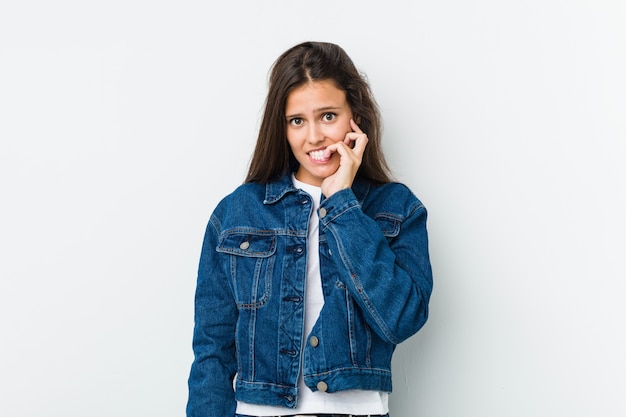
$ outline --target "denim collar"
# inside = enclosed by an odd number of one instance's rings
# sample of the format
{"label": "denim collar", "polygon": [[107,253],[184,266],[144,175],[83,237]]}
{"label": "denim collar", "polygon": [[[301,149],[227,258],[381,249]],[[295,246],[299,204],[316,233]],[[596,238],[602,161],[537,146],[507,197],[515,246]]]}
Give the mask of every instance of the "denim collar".
{"label": "denim collar", "polygon": [[[265,204],[274,204],[283,198],[286,194],[297,191],[292,182],[291,174],[287,174],[270,181],[266,185],[266,191],[265,198],[263,202]],[[357,178],[353,181],[352,190],[360,204],[362,204],[369,191],[370,185],[369,181]]]}

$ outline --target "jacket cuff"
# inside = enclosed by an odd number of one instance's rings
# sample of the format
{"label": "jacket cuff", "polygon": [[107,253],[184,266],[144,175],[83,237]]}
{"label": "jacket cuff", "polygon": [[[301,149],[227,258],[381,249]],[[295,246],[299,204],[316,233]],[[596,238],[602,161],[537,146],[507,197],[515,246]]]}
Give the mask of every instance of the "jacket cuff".
{"label": "jacket cuff", "polygon": [[318,210],[318,215],[321,222],[325,227],[332,221],[346,212],[353,209],[360,209],[361,205],[351,188],[346,188],[335,193],[328,198],[322,201]]}

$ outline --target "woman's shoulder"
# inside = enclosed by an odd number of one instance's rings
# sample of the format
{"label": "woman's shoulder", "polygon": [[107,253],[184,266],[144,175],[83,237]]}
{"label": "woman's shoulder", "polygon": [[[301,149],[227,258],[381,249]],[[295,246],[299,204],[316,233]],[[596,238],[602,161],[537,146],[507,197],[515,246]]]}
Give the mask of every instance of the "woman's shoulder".
{"label": "woman's shoulder", "polygon": [[238,186],[231,192],[222,198],[217,207],[247,204],[257,201],[262,203],[265,195],[265,184],[249,182],[250,183],[244,183]]}
{"label": "woman's shoulder", "polygon": [[236,188],[226,197],[251,196],[256,196],[261,195],[262,197],[265,193],[266,187],[266,183],[251,182],[247,182],[240,185]]}
{"label": "woman's shoulder", "polygon": [[265,193],[265,185],[256,183],[245,183],[235,188],[233,191],[222,198],[215,207],[210,217],[210,221],[218,231],[234,227],[238,227],[245,222],[255,218],[255,213],[260,213],[263,209],[263,201]]}
{"label": "woman's shoulder", "polygon": [[408,185],[400,182],[390,182],[381,184],[370,184],[369,190],[363,204],[375,206],[379,210],[400,213],[407,216],[418,210],[425,210],[423,203],[409,187]]}

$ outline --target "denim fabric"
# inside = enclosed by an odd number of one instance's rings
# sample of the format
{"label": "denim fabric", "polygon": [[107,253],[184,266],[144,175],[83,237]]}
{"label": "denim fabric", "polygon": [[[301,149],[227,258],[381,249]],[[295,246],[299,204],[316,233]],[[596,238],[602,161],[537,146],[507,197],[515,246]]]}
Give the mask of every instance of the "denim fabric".
{"label": "denim fabric", "polygon": [[[355,416],[343,414],[320,414],[315,417],[351,417],[349,416],[356,417],[361,417],[363,416],[353,415]],[[252,416],[240,414],[236,414],[235,417],[255,417],[257,416]],[[389,417],[389,413],[384,415],[371,415],[371,417]],[[287,416],[273,416],[276,417],[296,417],[296,415],[289,415]],[[309,417],[311,415],[305,414],[301,416],[305,416]]]}
{"label": "denim fabric", "polygon": [[417,332],[427,320],[432,281],[426,225],[427,210],[406,186],[396,183],[377,185],[357,180],[351,189],[342,190],[323,200],[318,211],[320,222],[320,268],[325,304],[310,336],[303,334],[308,222],[312,210],[311,197],[293,186],[290,176],[285,176],[269,184],[250,183],[242,185],[218,204],[207,226],[200,259],[195,302],[195,321],[193,345],[195,358],[190,371],[187,415],[195,417],[235,417],[236,399],[245,402],[296,408],[298,396],[298,380],[302,363],[304,383],[312,390],[331,392],[352,389],[392,391],[391,358],[396,345]]}

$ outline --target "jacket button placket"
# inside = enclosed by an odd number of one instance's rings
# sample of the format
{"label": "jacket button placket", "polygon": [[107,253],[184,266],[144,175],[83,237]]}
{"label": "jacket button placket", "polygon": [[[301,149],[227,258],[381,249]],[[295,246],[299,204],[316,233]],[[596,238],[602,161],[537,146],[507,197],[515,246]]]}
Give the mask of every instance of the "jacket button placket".
{"label": "jacket button placket", "polygon": [[[289,236],[285,248],[293,262],[289,264],[289,270],[282,273],[293,277],[289,280],[283,280],[281,291],[285,305],[281,310],[281,333],[280,337],[281,343],[281,356],[279,368],[287,370],[286,378],[296,386],[300,365],[300,352],[298,347],[302,346],[303,334],[295,329],[301,329],[301,323],[304,319],[304,292],[306,268],[306,242],[302,232],[307,230],[308,220],[310,212],[310,197],[304,196],[296,201],[309,210],[299,210],[297,215],[288,221],[289,229],[299,231],[298,236]],[[290,398],[287,403],[292,404],[296,398]]]}

